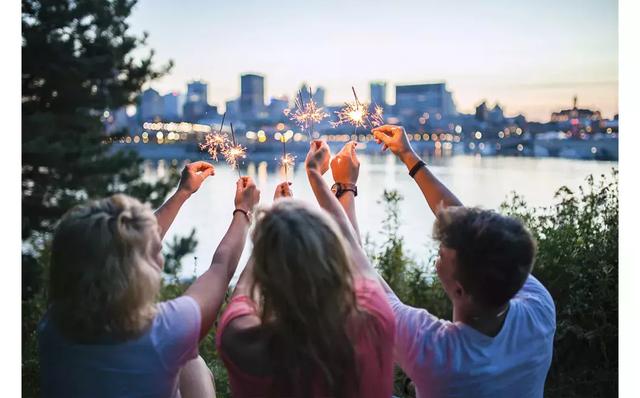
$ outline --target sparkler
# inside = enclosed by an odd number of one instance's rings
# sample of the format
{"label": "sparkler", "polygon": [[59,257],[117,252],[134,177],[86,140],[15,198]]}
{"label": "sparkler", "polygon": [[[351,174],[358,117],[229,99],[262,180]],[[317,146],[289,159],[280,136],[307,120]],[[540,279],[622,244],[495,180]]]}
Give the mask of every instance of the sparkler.
{"label": "sparkler", "polygon": [[226,115],[226,112],[224,112],[219,132],[217,133],[210,133],[205,136],[205,142],[199,145],[200,149],[208,152],[212,159],[218,162],[218,152],[223,153],[228,145],[228,138],[222,132],[223,127]]}
{"label": "sparkler", "polygon": [[284,170],[285,178],[285,182],[288,182],[288,167],[294,165],[295,160],[295,156],[291,155],[292,154],[286,152],[286,141],[292,137],[286,133],[284,134],[280,133],[276,133],[275,138],[282,142],[282,155],[280,158],[280,163]]}
{"label": "sparkler", "polygon": [[296,98],[294,102],[294,110],[285,109],[284,114],[291,120],[299,126],[302,131],[307,131],[309,139],[312,139],[311,134],[314,128],[314,123],[320,123],[324,118],[329,116],[323,109],[322,107],[319,107],[313,99],[311,90],[309,87],[309,100],[305,103],[302,96],[302,91],[299,90]]}
{"label": "sparkler", "polygon": [[221,153],[223,154],[227,163],[231,165],[232,169],[237,167],[239,177],[241,177],[240,171],[237,163],[239,158],[246,158],[246,148],[236,143],[235,133],[234,132],[232,123],[230,123],[230,127],[233,141],[231,145],[227,145]]}
{"label": "sparkler", "polygon": [[368,126],[375,127],[383,124],[383,108],[377,105],[376,104],[373,112],[368,112],[369,104],[360,102],[355,91],[354,87],[352,87],[355,101],[350,102],[346,102],[344,107],[339,111],[335,112],[338,117],[338,122],[332,122],[332,126],[335,127],[347,123],[354,126],[354,134],[356,133],[358,127],[364,127]]}

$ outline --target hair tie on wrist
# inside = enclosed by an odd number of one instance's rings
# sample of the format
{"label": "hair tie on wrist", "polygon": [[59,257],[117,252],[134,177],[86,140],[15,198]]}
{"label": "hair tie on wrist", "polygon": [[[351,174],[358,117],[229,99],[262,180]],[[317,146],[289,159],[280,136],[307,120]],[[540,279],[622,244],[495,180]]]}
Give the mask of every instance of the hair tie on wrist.
{"label": "hair tie on wrist", "polygon": [[417,162],[417,164],[412,167],[409,173],[409,175],[413,178],[417,172],[418,172],[421,167],[426,166],[425,162],[423,160],[419,160],[419,162]]}

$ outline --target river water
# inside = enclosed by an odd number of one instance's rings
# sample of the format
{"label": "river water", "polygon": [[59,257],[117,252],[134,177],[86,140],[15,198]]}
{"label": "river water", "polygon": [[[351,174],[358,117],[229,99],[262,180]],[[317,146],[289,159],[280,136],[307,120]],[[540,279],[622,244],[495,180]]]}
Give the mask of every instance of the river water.
{"label": "river water", "polygon": [[[563,185],[576,189],[590,173],[597,177],[601,174],[610,175],[611,169],[618,166],[617,162],[586,161],[555,158],[455,156],[441,158],[429,158],[427,162],[434,174],[467,206],[480,206],[484,208],[497,208],[513,190],[522,195],[531,206],[547,206],[553,204],[555,191]],[[418,187],[408,175],[406,168],[391,155],[360,155],[361,166],[358,184],[357,213],[362,236],[369,235],[373,241],[380,242],[384,239],[380,234],[381,224],[384,217],[384,207],[380,200],[384,189],[397,189],[405,199],[401,203],[401,224],[400,231],[410,255],[419,261],[425,262],[434,244],[430,237],[434,218]],[[208,268],[213,254],[232,218],[234,189],[239,173],[223,163],[216,163],[216,176],[207,179],[198,192],[185,203],[165,238],[165,242],[170,242],[175,235],[187,235],[194,227],[199,242],[195,253],[183,259],[182,276],[200,275]],[[261,204],[266,205],[271,203],[275,186],[285,178],[281,169],[273,162],[255,162],[247,161],[243,168],[243,174],[253,177],[262,193]],[[294,198],[315,202],[304,171],[303,158],[298,163],[293,170],[288,170],[288,179],[293,182]],[[166,165],[163,161],[146,163],[146,174],[148,178],[156,178],[164,173]],[[236,277],[245,264],[250,248],[248,244],[243,254]],[[329,184],[333,184],[329,171],[325,177]]]}

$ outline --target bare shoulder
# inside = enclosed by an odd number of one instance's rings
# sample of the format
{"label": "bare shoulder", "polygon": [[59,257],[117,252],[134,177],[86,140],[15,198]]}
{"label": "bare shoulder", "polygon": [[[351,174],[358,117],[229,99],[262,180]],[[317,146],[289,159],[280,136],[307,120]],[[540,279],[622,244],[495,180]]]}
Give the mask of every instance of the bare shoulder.
{"label": "bare shoulder", "polygon": [[259,317],[255,315],[245,315],[234,319],[230,322],[223,332],[221,338],[220,346],[226,358],[232,362],[238,368],[243,372],[256,376],[269,376],[269,365],[267,349],[267,340]]}

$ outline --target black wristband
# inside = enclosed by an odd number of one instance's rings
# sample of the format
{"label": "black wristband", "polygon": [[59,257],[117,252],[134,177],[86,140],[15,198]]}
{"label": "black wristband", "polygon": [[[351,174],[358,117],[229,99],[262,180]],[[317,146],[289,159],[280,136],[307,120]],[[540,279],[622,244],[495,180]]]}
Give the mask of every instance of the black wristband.
{"label": "black wristband", "polygon": [[417,164],[413,166],[409,172],[409,175],[413,178],[417,172],[418,172],[421,167],[426,166],[425,162],[421,160],[418,161],[420,162],[415,163]]}
{"label": "black wristband", "polygon": [[251,219],[250,216],[248,212],[242,209],[237,208],[233,211],[232,215],[235,216],[235,213],[238,212],[242,213],[247,219],[250,223]]}

